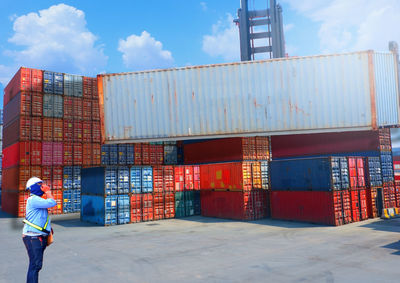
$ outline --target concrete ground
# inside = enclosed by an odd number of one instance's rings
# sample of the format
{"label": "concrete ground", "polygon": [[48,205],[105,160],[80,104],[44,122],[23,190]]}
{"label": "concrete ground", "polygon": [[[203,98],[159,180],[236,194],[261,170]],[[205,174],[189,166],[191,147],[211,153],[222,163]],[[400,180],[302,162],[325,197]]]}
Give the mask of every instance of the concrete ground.
{"label": "concrete ground", "polygon": [[[400,219],[386,220],[375,219],[338,227],[329,227],[302,223],[279,221],[269,219],[251,222],[242,222],[200,217],[166,220],[108,227],[102,227],[80,222],[78,214],[70,215],[52,216],[55,233],[55,243],[46,249],[43,269],[40,273],[40,282],[205,282],[396,282],[400,282]],[[28,257],[21,238],[22,221],[0,212],[0,282],[24,282],[28,264]]]}

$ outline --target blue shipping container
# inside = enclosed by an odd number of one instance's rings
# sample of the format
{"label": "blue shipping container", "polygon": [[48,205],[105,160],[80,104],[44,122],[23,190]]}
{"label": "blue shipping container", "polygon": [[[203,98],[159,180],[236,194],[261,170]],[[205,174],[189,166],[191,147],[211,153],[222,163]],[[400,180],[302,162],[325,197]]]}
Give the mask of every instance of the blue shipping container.
{"label": "blue shipping container", "polygon": [[79,166],[74,166],[73,169],[73,178],[72,183],[73,189],[80,189],[81,187],[81,167]]}
{"label": "blue shipping container", "polygon": [[121,144],[119,145],[118,146],[118,164],[121,165],[126,165],[126,160],[127,160],[126,156],[127,152],[127,149],[125,144]]}
{"label": "blue shipping container", "polygon": [[194,191],[194,215],[201,215],[201,204],[200,191]]}
{"label": "blue shipping container", "polygon": [[100,167],[86,168],[82,169],[82,186],[81,191],[82,195],[84,194],[99,195],[113,195],[117,194],[117,188],[118,180],[117,171],[117,167],[113,167]]}
{"label": "blue shipping container", "polygon": [[118,163],[118,145],[109,145],[109,164],[112,165],[117,165]]}
{"label": "blue shipping container", "polygon": [[378,157],[368,157],[368,172],[367,176],[368,178],[369,186],[374,187],[380,187],[383,185],[382,182],[382,174],[380,158]]}
{"label": "blue shipping container", "polygon": [[382,152],[380,153],[382,172],[382,178],[384,183],[393,182],[394,182],[394,174],[392,157],[392,153],[390,152]]}
{"label": "blue shipping container", "polygon": [[306,191],[329,191],[349,188],[348,168],[346,158],[342,157],[327,157],[323,158],[310,158],[286,160],[272,161],[270,163],[270,176],[271,190],[283,190]]}
{"label": "blue shipping container", "polygon": [[118,178],[117,193],[120,194],[128,194],[130,190],[129,169],[128,167],[118,167]]}
{"label": "blue shipping container", "polygon": [[142,191],[141,187],[143,186],[141,185],[142,179],[142,168],[137,166],[132,166],[130,169],[130,181],[131,193],[133,193],[140,194]]}
{"label": "blue shipping container", "polygon": [[63,169],[63,188],[66,189],[72,189],[73,187],[73,167],[71,166],[65,166]]}
{"label": "blue shipping container", "polygon": [[107,165],[111,164],[109,162],[109,146],[107,145],[102,145],[101,148],[101,164],[103,165]]}
{"label": "blue shipping container", "polygon": [[149,193],[153,192],[153,171],[152,167],[142,167],[142,192],[145,193]]}
{"label": "blue shipping container", "polygon": [[117,220],[118,224],[125,224],[130,222],[130,199],[129,195],[118,195],[117,200],[118,204],[117,202],[118,209],[117,207],[118,213],[118,215]]}
{"label": "blue shipping container", "polygon": [[64,88],[63,81],[64,83],[64,78],[62,73],[54,73],[54,92],[52,93],[62,95],[64,92]]}
{"label": "blue shipping container", "polygon": [[131,165],[135,164],[134,163],[134,145],[132,144],[127,144],[126,147],[126,164]]}
{"label": "blue shipping container", "polygon": [[167,165],[176,165],[178,162],[178,154],[177,147],[174,145],[164,145],[164,164]]}
{"label": "blue shipping container", "polygon": [[43,89],[44,93],[48,93],[53,94],[54,92],[54,73],[50,71],[44,71],[43,74]]}
{"label": "blue shipping container", "polygon": [[81,197],[79,188],[74,190],[64,190],[63,193],[63,210],[64,214],[69,213],[73,213],[80,212],[81,207]]}
{"label": "blue shipping container", "polygon": [[117,196],[108,196],[82,195],[82,201],[81,220],[92,223],[103,225],[113,225],[117,224]]}

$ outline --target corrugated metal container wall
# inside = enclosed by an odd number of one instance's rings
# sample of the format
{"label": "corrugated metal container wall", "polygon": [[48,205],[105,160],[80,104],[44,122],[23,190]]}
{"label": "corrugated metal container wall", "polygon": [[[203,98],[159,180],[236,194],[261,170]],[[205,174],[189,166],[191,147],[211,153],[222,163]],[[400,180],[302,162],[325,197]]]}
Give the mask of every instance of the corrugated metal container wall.
{"label": "corrugated metal container wall", "polygon": [[192,137],[253,134],[275,135],[289,133],[304,133],[355,130],[369,130],[382,126],[399,125],[399,103],[395,55],[391,53],[376,53],[370,51],[354,53],[238,63],[121,74],[98,75],[100,103],[104,105],[105,141],[115,143],[150,139],[159,140],[177,137]]}

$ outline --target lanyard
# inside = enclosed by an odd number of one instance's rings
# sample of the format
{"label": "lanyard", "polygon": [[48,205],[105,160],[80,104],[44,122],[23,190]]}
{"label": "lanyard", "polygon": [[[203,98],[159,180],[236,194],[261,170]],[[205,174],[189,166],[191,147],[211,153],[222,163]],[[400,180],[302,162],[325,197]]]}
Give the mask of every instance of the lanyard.
{"label": "lanyard", "polygon": [[41,227],[35,224],[30,222],[26,219],[23,220],[23,224],[24,223],[28,225],[37,229],[38,230],[47,234],[51,233],[47,230],[46,229],[48,225],[49,220],[49,216],[47,216],[47,219],[45,224],[44,227]]}

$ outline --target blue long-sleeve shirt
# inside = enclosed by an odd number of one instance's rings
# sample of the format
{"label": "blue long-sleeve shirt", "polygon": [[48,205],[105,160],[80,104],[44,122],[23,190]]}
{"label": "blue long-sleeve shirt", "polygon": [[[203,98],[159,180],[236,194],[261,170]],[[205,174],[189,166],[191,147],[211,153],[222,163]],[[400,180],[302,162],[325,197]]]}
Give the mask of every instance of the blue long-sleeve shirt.
{"label": "blue long-sleeve shirt", "polygon": [[[48,213],[47,209],[53,207],[58,203],[53,199],[44,199],[38,196],[30,194],[32,195],[27,199],[26,212],[26,218],[28,221],[41,227],[45,227],[44,226],[47,220]],[[23,230],[23,235],[36,234],[47,235],[47,234],[25,223]],[[49,222],[47,226],[46,230],[51,231],[51,222],[49,218]]]}

